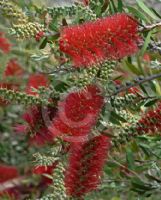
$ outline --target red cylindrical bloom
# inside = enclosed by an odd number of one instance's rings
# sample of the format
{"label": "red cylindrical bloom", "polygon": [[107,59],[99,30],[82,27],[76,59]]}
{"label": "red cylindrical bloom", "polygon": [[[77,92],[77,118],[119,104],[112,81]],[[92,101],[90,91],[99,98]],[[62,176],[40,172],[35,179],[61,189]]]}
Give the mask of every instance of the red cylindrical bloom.
{"label": "red cylindrical bloom", "polygon": [[46,76],[42,74],[34,74],[30,76],[27,84],[26,92],[29,94],[33,95],[37,95],[37,93],[35,92],[33,92],[32,88],[39,89],[37,88],[44,86],[42,87],[47,87],[48,85],[48,80]]}
{"label": "red cylindrical bloom", "polygon": [[21,76],[22,75],[24,71],[20,65],[18,63],[16,59],[13,59],[9,60],[9,61],[6,67],[4,74],[5,78],[7,76]]}
{"label": "red cylindrical bloom", "polygon": [[156,132],[160,132],[161,130],[161,104],[159,104],[156,109],[150,110],[144,114],[140,120],[138,121],[136,131],[137,129],[138,133],[143,134],[141,133],[151,134],[155,134]]}
{"label": "red cylindrical bloom", "polygon": [[1,165],[0,166],[0,183],[3,183],[7,181],[18,177],[19,175],[17,168],[13,166]]}
{"label": "red cylindrical bloom", "polygon": [[[16,167],[15,166],[1,165],[0,166],[0,185],[3,184],[8,181],[13,181],[11,180],[19,177],[19,173]],[[0,199],[6,199],[5,197],[7,196],[9,199],[14,200],[19,199],[19,192],[15,189],[17,188],[13,187],[11,188],[10,188],[0,191]]]}
{"label": "red cylindrical bloom", "polygon": [[57,162],[53,163],[52,165],[46,166],[43,165],[34,167],[32,171],[33,173],[38,175],[47,174],[51,175],[54,169],[56,168]]}
{"label": "red cylindrical bloom", "polygon": [[58,111],[57,115],[53,119],[52,126],[51,124],[50,130],[56,138],[56,136],[63,136],[64,139],[68,141],[73,141],[78,140],[79,143],[81,139],[82,140],[86,140],[86,138],[91,129],[95,124],[98,116],[102,107],[104,102],[103,97],[100,90],[97,86],[93,85],[88,85],[87,88],[81,91],[73,92],[68,94],[66,98],[58,104]]}
{"label": "red cylindrical bloom", "polygon": [[35,174],[39,175],[45,175],[42,177],[42,179],[43,177],[42,182],[46,185],[52,184],[53,180],[50,178],[46,177],[45,174],[49,175],[53,175],[52,174],[57,165],[57,162],[53,163],[52,165],[48,166],[38,166],[33,168],[32,172]]}
{"label": "red cylindrical bloom", "polygon": [[7,38],[6,38],[2,35],[4,34],[0,32],[0,49],[5,53],[9,53],[10,49],[11,49],[11,45]]}
{"label": "red cylindrical bloom", "polygon": [[128,15],[124,13],[120,14],[116,14],[113,16],[108,17],[96,20],[95,22],[87,22],[83,24],[64,28],[61,33],[60,42],[60,50],[64,52],[70,56],[73,60],[75,67],[80,67],[82,66],[87,67],[107,59],[120,59],[124,57],[135,53],[138,49],[137,43],[140,39],[139,38],[137,28],[138,30],[138,25],[137,21]]}
{"label": "red cylindrical bloom", "polygon": [[66,171],[65,178],[65,185],[67,190],[67,194],[70,196],[75,197],[82,197],[84,194],[96,189],[98,186],[100,182],[100,176],[102,175],[103,169],[107,156],[108,151],[110,148],[110,144],[111,140],[109,137],[102,135],[98,136],[97,136],[85,143],[72,143],[69,158],[69,165]]}
{"label": "red cylindrical bloom", "polygon": [[18,132],[24,132],[30,134],[30,140],[31,144],[42,145],[53,142],[53,134],[49,131],[48,127],[48,123],[53,119],[56,113],[56,109],[53,107],[49,107],[42,109],[41,106],[33,106],[30,108],[24,113],[23,117],[24,121],[28,124],[24,125],[17,125],[14,129]]}

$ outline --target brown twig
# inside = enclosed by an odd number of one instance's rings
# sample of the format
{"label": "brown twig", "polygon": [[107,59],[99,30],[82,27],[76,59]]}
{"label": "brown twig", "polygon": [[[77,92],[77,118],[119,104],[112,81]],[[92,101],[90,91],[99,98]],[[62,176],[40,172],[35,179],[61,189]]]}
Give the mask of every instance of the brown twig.
{"label": "brown twig", "polygon": [[110,98],[112,97],[110,96],[115,96],[120,93],[123,92],[124,92],[133,87],[135,87],[149,81],[151,81],[158,78],[161,78],[161,73],[157,73],[159,74],[155,74],[144,78],[145,79],[139,80],[136,82],[130,85],[126,86],[124,86],[118,89],[118,90],[107,96],[105,97]]}
{"label": "brown twig", "polygon": [[159,22],[154,24],[148,25],[146,25],[140,28],[139,30],[140,32],[149,31],[155,28],[160,27],[161,27],[161,22]]}

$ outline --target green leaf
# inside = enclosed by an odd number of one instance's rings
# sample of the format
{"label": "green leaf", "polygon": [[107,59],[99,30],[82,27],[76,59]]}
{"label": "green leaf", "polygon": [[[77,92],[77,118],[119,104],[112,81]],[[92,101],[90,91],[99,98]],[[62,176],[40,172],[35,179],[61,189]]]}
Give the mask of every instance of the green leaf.
{"label": "green leaf", "polygon": [[148,95],[148,93],[145,87],[146,86],[140,85],[139,86],[144,93]]}
{"label": "green leaf", "polygon": [[129,6],[127,6],[128,9],[130,13],[134,14],[133,15],[146,22],[149,23],[150,21],[144,14],[137,9],[133,7]]}
{"label": "green leaf", "polygon": [[141,73],[139,69],[134,65],[130,63],[127,61],[124,62],[126,65],[130,70],[132,72],[137,75],[140,75]]}
{"label": "green leaf", "polygon": [[155,84],[156,92],[160,97],[161,95],[161,87],[158,81],[154,80],[153,83]]}
{"label": "green leaf", "polygon": [[132,180],[132,184],[133,186],[141,191],[145,191],[153,189],[152,188],[150,184],[148,184],[144,183],[142,180],[136,177],[135,176]]}
{"label": "green leaf", "polygon": [[111,112],[110,120],[114,123],[116,124],[120,124],[120,122],[124,122],[125,124],[126,120],[115,112],[113,112],[115,111]]}
{"label": "green leaf", "polygon": [[123,4],[122,0],[118,0],[118,9],[117,7],[118,11],[118,12],[122,12],[123,10]]}
{"label": "green leaf", "polygon": [[154,81],[150,81],[149,83],[151,88],[154,92],[154,95],[156,95],[157,90],[156,89],[156,85]]}
{"label": "green leaf", "polygon": [[156,99],[150,100],[147,101],[144,105],[145,107],[149,107],[155,104],[158,100],[157,97]]}
{"label": "green leaf", "polygon": [[136,0],[137,3],[139,7],[153,19],[158,20],[158,18],[152,10],[146,6],[142,0]]}
{"label": "green leaf", "polygon": [[151,9],[155,14],[157,17],[161,19],[161,16],[155,9],[151,8]]}
{"label": "green leaf", "polygon": [[113,0],[111,0],[109,5],[110,5],[111,12],[112,14],[117,13],[117,9],[115,5]]}
{"label": "green leaf", "polygon": [[139,53],[141,57],[143,56],[151,40],[151,35],[152,37],[153,30],[151,31],[149,31],[146,38],[143,46],[141,50],[140,49],[140,53]]}
{"label": "green leaf", "polygon": [[[153,176],[149,174],[145,174],[146,177],[151,181],[158,181],[158,179]],[[159,179],[159,181],[160,181],[160,180]]]}
{"label": "green leaf", "polygon": [[133,142],[132,140],[131,146],[131,150],[134,152],[138,152],[139,150],[137,142],[134,140]]}
{"label": "green leaf", "polygon": [[40,45],[39,49],[40,47],[40,49],[44,49],[47,43],[47,38],[45,38]]}
{"label": "green leaf", "polygon": [[135,165],[133,153],[128,147],[126,150],[126,158],[128,166],[128,168],[134,170],[135,169]]}
{"label": "green leaf", "polygon": [[140,147],[146,156],[148,156],[148,157],[152,154],[149,146],[145,144],[139,144]]}

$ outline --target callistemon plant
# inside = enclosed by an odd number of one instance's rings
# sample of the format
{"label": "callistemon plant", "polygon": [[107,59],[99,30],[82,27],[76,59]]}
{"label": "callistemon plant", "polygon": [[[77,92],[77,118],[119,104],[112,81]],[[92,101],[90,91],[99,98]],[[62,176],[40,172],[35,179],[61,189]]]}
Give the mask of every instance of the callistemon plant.
{"label": "callistemon plant", "polygon": [[0,122],[0,199],[22,200],[26,199],[53,200],[120,200],[124,199],[131,200],[139,199],[160,200],[161,192],[161,99],[161,44],[160,39],[161,17],[158,11],[147,5],[145,0],[135,0],[132,8],[130,3],[120,0],[90,0],[42,1],[2,0],[0,6]]}

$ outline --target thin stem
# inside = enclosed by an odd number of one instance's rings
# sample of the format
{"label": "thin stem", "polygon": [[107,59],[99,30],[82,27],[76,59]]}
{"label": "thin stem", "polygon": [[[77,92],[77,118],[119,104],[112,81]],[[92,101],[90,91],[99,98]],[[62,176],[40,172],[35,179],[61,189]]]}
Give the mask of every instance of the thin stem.
{"label": "thin stem", "polygon": [[114,159],[113,159],[111,155],[109,155],[109,157],[110,161],[123,168],[123,169],[127,169],[131,174],[135,175],[138,179],[142,179],[136,172],[128,168],[124,165],[123,165]]}
{"label": "thin stem", "polygon": [[124,92],[133,87],[135,87],[144,83],[147,82],[151,81],[158,78],[161,78],[161,73],[157,73],[159,74],[155,74],[147,77],[142,80],[138,80],[138,81],[130,85],[126,86],[124,86],[118,89],[118,90],[111,94],[105,97],[110,98],[112,97],[110,96],[114,96],[122,92]]}
{"label": "thin stem", "polygon": [[58,69],[48,72],[40,72],[42,73],[51,75],[54,74],[60,73],[73,72],[78,71],[76,69],[71,67],[69,68],[62,68],[61,66],[59,67],[58,68]]}
{"label": "thin stem", "polygon": [[159,22],[154,24],[143,26],[145,27],[141,27],[139,30],[140,32],[149,31],[155,28],[160,27],[161,27],[161,22]]}

